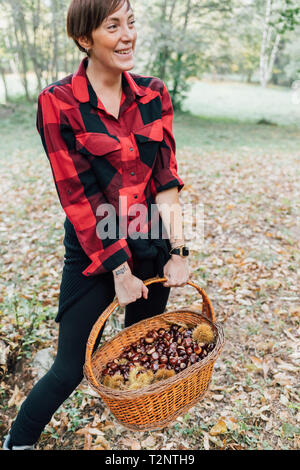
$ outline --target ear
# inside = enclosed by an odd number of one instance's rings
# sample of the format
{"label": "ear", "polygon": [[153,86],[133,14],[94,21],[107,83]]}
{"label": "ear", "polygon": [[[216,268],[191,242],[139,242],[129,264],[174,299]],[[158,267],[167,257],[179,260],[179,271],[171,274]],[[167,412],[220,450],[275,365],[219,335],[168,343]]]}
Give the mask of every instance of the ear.
{"label": "ear", "polygon": [[77,40],[81,47],[85,48],[83,49],[88,49],[92,46],[91,41],[87,40],[88,39],[84,36],[81,37],[77,39]]}

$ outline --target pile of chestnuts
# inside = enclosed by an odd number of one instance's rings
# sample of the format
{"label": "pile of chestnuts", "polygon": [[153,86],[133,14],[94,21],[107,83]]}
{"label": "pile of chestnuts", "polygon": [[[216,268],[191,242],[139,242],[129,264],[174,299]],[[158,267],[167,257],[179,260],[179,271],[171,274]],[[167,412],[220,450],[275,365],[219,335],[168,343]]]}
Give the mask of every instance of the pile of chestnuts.
{"label": "pile of chestnuts", "polygon": [[207,323],[202,323],[194,328],[181,324],[171,323],[170,328],[162,328],[150,331],[136,342],[124,348],[119,357],[107,363],[106,366],[102,371],[102,380],[104,385],[117,389],[136,389],[149,384],[169,377],[204,359],[215,347],[215,335],[211,326]]}

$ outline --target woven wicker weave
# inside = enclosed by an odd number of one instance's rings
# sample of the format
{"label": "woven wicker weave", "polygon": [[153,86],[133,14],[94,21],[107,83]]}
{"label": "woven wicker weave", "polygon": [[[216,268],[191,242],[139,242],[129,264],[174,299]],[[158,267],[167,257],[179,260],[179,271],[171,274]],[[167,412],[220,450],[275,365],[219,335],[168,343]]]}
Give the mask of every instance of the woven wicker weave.
{"label": "woven wicker weave", "polygon": [[[214,313],[210,300],[204,291],[191,280],[186,283],[196,288],[202,297],[202,311],[188,307],[148,318],[126,328],[119,333],[115,337],[108,341],[92,354],[97,337],[106,320],[119,305],[117,298],[110,304],[97,320],[93,327],[87,342],[84,372],[86,378],[91,386],[102,398],[107,405],[118,422],[127,428],[135,430],[153,430],[165,427],[203,398],[208,389],[212,374],[214,364],[224,344],[224,336],[222,326],[215,322]],[[215,331],[216,341],[215,348],[202,360],[198,362],[169,378],[152,384],[137,390],[117,390],[107,387],[100,383],[101,374],[106,364],[114,359],[118,358],[123,348],[137,341],[149,331],[153,329],[166,328],[170,327],[169,321],[177,321],[186,323],[194,327],[200,323],[205,322],[209,323]],[[155,277],[144,281],[145,286],[158,282],[166,282],[166,278]]]}

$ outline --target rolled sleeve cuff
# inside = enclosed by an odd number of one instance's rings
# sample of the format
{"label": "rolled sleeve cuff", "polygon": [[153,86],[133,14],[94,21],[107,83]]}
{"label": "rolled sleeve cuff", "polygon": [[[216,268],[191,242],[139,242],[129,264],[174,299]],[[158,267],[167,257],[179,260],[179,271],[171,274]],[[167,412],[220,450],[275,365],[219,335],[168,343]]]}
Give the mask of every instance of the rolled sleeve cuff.
{"label": "rolled sleeve cuff", "polygon": [[81,273],[87,277],[88,277],[106,273],[112,271],[122,264],[127,261],[131,262],[132,258],[132,255],[128,245],[125,239],[119,240],[109,247],[94,255],[92,263]]}
{"label": "rolled sleeve cuff", "polygon": [[154,185],[156,194],[157,193],[177,186],[178,188],[178,192],[180,192],[184,186],[184,183],[182,179],[176,174],[169,169],[165,168],[167,169],[161,169],[159,175],[159,181],[156,177],[154,180]]}

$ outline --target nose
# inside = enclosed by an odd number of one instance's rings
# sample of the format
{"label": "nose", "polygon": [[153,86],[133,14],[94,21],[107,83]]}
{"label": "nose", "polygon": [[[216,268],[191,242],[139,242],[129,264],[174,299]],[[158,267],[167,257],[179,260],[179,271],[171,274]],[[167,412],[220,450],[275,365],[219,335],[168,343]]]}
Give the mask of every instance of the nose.
{"label": "nose", "polygon": [[121,30],[121,40],[125,42],[133,41],[135,33],[135,29],[134,28],[130,28],[126,22],[122,27]]}

